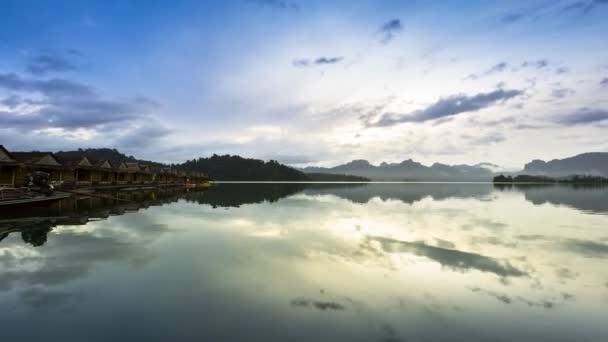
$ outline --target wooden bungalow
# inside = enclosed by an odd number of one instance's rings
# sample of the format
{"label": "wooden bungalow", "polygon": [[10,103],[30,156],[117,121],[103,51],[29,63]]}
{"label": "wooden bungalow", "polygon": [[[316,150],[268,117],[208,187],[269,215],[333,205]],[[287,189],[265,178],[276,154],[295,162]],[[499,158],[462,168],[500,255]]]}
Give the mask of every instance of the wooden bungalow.
{"label": "wooden bungalow", "polygon": [[143,181],[141,174],[141,171],[138,163],[134,162],[127,162],[123,164],[125,164],[127,173],[128,174],[127,178],[130,184],[141,184]]}
{"label": "wooden bungalow", "polygon": [[170,168],[162,168],[160,174],[159,183],[164,184],[172,184],[176,183],[176,172]]}
{"label": "wooden bungalow", "polygon": [[161,169],[156,167],[151,167],[150,170],[151,174],[152,182],[156,184],[160,184],[161,177],[160,172],[161,174]]}
{"label": "wooden bungalow", "polygon": [[184,171],[178,171],[177,183],[180,184],[187,184],[188,182],[188,174]]}
{"label": "wooden bungalow", "polygon": [[157,183],[162,184],[166,184],[170,183],[171,173],[171,172],[170,168],[162,168],[158,170],[156,174],[156,179]]}
{"label": "wooden bungalow", "polygon": [[112,164],[109,160],[97,160],[92,162],[94,168],[93,173],[93,183],[101,185],[108,185],[113,184],[116,180],[117,173]]}
{"label": "wooden bungalow", "polygon": [[60,159],[66,172],[64,175],[71,174],[71,179],[64,179],[65,183],[73,182],[77,186],[88,186],[92,185],[93,181],[93,177],[95,170],[93,164],[87,157],[79,157],[81,156],[72,158],[68,157],[64,157]]}
{"label": "wooden bungalow", "polygon": [[130,181],[130,175],[128,171],[128,167],[125,162],[121,162],[115,170],[116,172],[115,182],[120,185],[124,184],[128,184]]}
{"label": "wooden bungalow", "polygon": [[154,179],[153,174],[149,166],[144,164],[139,164],[139,173],[140,181],[144,183],[145,184],[149,184],[153,183]]}
{"label": "wooden bungalow", "polygon": [[12,152],[11,154],[16,161],[18,162],[19,166],[16,171],[16,185],[21,185],[24,181],[26,176],[32,172],[37,171],[45,172],[50,174],[50,181],[56,185],[61,185],[66,178],[70,179],[70,173],[65,171],[59,159],[51,152],[42,152],[36,151],[34,152]]}
{"label": "wooden bungalow", "polygon": [[0,144],[0,188],[7,187],[11,188],[15,187],[16,176],[17,172],[18,164],[14,157]]}

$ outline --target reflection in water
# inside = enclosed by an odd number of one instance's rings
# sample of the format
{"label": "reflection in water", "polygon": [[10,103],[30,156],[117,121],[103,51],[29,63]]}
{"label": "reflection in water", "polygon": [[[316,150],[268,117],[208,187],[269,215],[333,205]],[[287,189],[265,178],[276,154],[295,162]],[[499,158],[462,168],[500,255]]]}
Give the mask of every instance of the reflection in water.
{"label": "reflection in water", "polygon": [[608,311],[608,271],[604,265],[608,255],[608,217],[602,204],[608,190],[564,187],[524,187],[496,188],[489,184],[224,184],[202,191],[165,190],[114,194],[124,200],[91,197],[65,200],[37,210],[0,212],[0,299],[3,341],[99,341],[118,340],[141,341],[312,341],[602,341],[608,339],[608,329],[604,321]]}
{"label": "reflection in water", "polygon": [[[474,253],[463,252],[455,249],[450,249],[426,245],[424,242],[408,242],[382,237],[371,237],[365,241],[375,241],[379,242],[383,251],[387,253],[412,253],[419,256],[423,256],[435,261],[442,265],[453,269],[462,270],[474,269],[484,272],[490,272],[502,277],[515,276],[513,277],[526,276],[525,272],[519,270],[511,265],[507,262],[502,263],[492,258]],[[453,242],[450,248],[454,248]]]}
{"label": "reflection in water", "polygon": [[514,185],[496,184],[495,188],[505,191],[513,191],[525,193],[525,199],[536,205],[541,205],[547,203],[569,206],[586,212],[602,214],[608,214],[608,187],[605,185],[532,185],[518,184]]}

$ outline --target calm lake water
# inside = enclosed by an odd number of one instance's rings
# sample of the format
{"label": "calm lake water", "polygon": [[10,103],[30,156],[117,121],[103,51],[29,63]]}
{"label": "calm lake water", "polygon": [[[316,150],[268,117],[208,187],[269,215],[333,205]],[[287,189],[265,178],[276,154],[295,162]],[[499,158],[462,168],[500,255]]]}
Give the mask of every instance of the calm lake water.
{"label": "calm lake water", "polygon": [[18,210],[0,211],[0,317],[3,341],[386,341],[608,341],[608,188],[537,186],[497,188],[490,184],[223,184],[205,191],[185,193],[174,190],[116,194],[133,202],[96,198],[71,199],[25,213]]}

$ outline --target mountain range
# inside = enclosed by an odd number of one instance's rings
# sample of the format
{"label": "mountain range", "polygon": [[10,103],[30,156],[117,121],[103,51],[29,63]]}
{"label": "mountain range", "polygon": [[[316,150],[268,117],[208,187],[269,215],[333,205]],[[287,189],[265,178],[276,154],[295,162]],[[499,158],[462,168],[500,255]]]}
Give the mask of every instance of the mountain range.
{"label": "mountain range", "polygon": [[542,160],[535,160],[525,165],[523,170],[520,172],[521,174],[542,175],[554,177],[561,177],[573,175],[585,175],[608,176],[608,153],[604,152],[595,152],[593,153],[586,153],[563,159],[556,159],[546,162]]}
{"label": "mountain range", "polygon": [[365,177],[377,181],[489,181],[493,176],[492,170],[481,166],[459,165],[451,165],[436,163],[429,167],[409,159],[398,163],[382,163],[378,166],[372,164],[365,160],[355,160],[345,164],[330,168],[316,167],[308,167],[301,170],[307,173],[317,173],[344,174]]}
{"label": "mountain range", "polygon": [[[319,167],[307,167],[300,170],[306,173],[317,173],[351,175],[365,177],[375,181],[490,181],[500,170],[500,166],[489,163],[482,163],[474,165],[451,165],[435,163],[430,166],[426,166],[410,159],[397,163],[388,163],[384,162],[376,166],[365,160],[354,160],[348,163],[329,168]],[[543,175],[557,177],[564,177],[574,175],[589,175],[608,176],[608,153],[603,152],[581,154],[570,158],[552,160],[548,162],[540,160],[535,160],[525,165],[523,170],[511,174]]]}

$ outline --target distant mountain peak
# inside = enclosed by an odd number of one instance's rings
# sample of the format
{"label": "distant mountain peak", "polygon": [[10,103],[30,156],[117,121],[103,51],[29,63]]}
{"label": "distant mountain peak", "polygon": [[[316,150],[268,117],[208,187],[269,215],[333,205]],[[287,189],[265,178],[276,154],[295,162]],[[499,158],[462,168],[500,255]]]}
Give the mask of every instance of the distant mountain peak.
{"label": "distant mountain peak", "polygon": [[488,169],[474,166],[462,165],[451,166],[446,164],[435,163],[430,168],[410,158],[397,163],[391,163],[383,162],[377,166],[372,165],[366,160],[354,160],[350,162],[330,168],[309,167],[302,170],[306,172],[319,172],[337,174],[349,174],[357,176],[364,177],[374,180],[393,181],[490,181],[493,176],[492,172]]}
{"label": "distant mountain peak", "polygon": [[538,159],[533,160],[525,165],[522,173],[537,175],[544,175],[558,177],[576,175],[589,175],[608,176],[608,152],[589,152],[562,159],[554,159],[548,162]]}
{"label": "distant mountain peak", "polygon": [[369,161],[362,159],[357,159],[359,160],[354,160],[348,163],[344,164],[346,167],[346,165],[353,166],[371,166],[371,163],[370,165]]}

